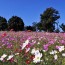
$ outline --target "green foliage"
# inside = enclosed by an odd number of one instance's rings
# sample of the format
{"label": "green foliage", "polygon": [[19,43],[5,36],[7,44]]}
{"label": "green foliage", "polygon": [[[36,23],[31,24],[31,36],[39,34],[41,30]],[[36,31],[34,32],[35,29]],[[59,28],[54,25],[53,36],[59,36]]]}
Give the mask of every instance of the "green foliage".
{"label": "green foliage", "polygon": [[14,31],[20,31],[24,29],[24,23],[22,19],[20,17],[16,16],[12,16],[8,21],[8,29],[11,30],[9,29],[14,29]]}
{"label": "green foliage", "polygon": [[25,30],[34,31],[36,31],[36,27],[34,26],[25,26]]}
{"label": "green foliage", "polygon": [[38,24],[37,22],[37,27],[39,31],[43,30],[43,27],[41,22],[39,22]]}
{"label": "green foliage", "polygon": [[34,31],[36,31],[37,26],[37,22],[33,22],[32,25]]}
{"label": "green foliage", "polygon": [[55,29],[55,24],[56,22],[55,21],[60,18],[59,13],[57,10],[51,7],[49,8],[47,8],[41,15],[41,21],[40,21],[42,24],[44,32],[45,31],[53,32]]}
{"label": "green foliage", "polygon": [[29,30],[33,31],[33,27],[31,26],[27,26],[26,29]]}
{"label": "green foliage", "polygon": [[65,25],[62,23],[60,26],[60,27],[65,33]]}
{"label": "green foliage", "polygon": [[61,31],[58,29],[56,29],[55,32],[58,33]]}
{"label": "green foliage", "polygon": [[34,25],[31,25],[35,28],[33,29],[36,29],[40,31],[43,30],[43,27],[41,22],[36,23],[38,22],[36,22],[31,23]]}
{"label": "green foliage", "polygon": [[7,24],[7,20],[3,17],[0,16],[0,32],[2,30],[3,31],[7,29],[8,25]]}

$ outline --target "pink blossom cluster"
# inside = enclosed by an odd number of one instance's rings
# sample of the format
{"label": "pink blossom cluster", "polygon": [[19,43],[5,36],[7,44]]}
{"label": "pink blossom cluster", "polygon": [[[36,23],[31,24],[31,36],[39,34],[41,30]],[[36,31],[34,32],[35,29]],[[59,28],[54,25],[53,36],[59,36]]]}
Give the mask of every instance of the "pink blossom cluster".
{"label": "pink blossom cluster", "polygon": [[[65,56],[65,51],[64,53],[65,49],[65,33],[54,33],[40,32],[28,32],[22,31],[24,32],[18,31],[20,32],[8,31],[10,32],[4,31],[6,32],[1,31],[0,34],[0,61],[4,62],[8,61],[12,62],[16,62],[17,64],[18,61],[16,57],[18,56],[24,60],[25,60],[26,65],[27,64],[30,64],[31,62],[35,63],[39,63],[44,61],[44,57],[43,59],[45,53],[52,55],[54,59],[52,60],[58,60],[58,54],[62,53],[61,54],[64,58]],[[50,60],[47,58],[46,56],[46,60]]]}

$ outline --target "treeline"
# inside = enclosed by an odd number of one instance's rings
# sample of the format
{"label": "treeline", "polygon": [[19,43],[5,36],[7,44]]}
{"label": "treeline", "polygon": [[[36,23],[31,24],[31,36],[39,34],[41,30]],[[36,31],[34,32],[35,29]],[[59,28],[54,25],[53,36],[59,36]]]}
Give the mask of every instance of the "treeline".
{"label": "treeline", "polygon": [[52,32],[60,32],[59,27],[65,32],[65,25],[63,23],[60,25],[57,24],[59,23],[58,20],[60,17],[59,12],[55,9],[51,7],[47,8],[40,16],[40,21],[38,22],[34,22],[33,21],[32,26],[25,26],[24,23],[23,19],[17,16],[12,16],[7,22],[6,18],[5,18],[1,16],[0,17],[0,31],[11,31],[9,30],[18,31],[22,31],[26,30],[31,31],[39,31]]}

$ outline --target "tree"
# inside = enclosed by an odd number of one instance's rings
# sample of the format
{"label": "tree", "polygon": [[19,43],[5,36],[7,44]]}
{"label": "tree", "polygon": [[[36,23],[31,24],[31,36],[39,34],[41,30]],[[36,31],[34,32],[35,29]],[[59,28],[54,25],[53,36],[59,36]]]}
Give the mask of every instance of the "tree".
{"label": "tree", "polygon": [[12,16],[8,21],[8,28],[9,30],[12,29],[15,31],[22,31],[24,28],[24,23],[22,19],[20,17],[16,16]]}
{"label": "tree", "polygon": [[36,31],[37,27],[37,22],[33,22],[32,25],[34,31]]}
{"label": "tree", "polygon": [[55,26],[56,20],[58,20],[60,18],[59,13],[57,10],[51,7],[49,8],[47,8],[43,13],[42,15],[41,13],[41,21],[40,22],[42,23],[43,29],[44,31],[53,32],[55,30]]}
{"label": "tree", "polygon": [[62,23],[60,26],[60,27],[65,33],[65,24]]}
{"label": "tree", "polygon": [[60,31],[58,27],[54,32],[59,33]]}
{"label": "tree", "polygon": [[26,26],[26,29],[29,30],[33,31],[33,27],[31,26]]}
{"label": "tree", "polygon": [[37,24],[37,28],[39,31],[43,30],[43,27],[41,22],[38,22]]}
{"label": "tree", "polygon": [[32,24],[34,25],[32,25],[35,30],[38,31],[39,29],[39,31],[43,30],[43,27],[41,22],[33,22]]}
{"label": "tree", "polygon": [[0,32],[2,30],[3,31],[7,30],[8,24],[7,25],[7,20],[3,17],[0,16]]}

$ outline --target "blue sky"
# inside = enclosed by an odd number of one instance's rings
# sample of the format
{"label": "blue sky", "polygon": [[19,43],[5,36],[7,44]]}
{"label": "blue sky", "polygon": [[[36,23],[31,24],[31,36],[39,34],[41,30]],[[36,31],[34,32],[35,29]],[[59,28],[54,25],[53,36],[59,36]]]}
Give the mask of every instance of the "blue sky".
{"label": "blue sky", "polygon": [[32,25],[33,22],[39,22],[40,20],[40,14],[41,14],[47,9],[45,8],[52,7],[59,11],[61,18],[57,21],[59,21],[59,26],[61,23],[65,23],[65,0],[0,0],[0,16],[2,16],[6,18],[8,20],[10,18],[12,18],[10,17],[14,15],[15,17],[15,15],[21,17],[23,20],[26,26],[27,25]]}

